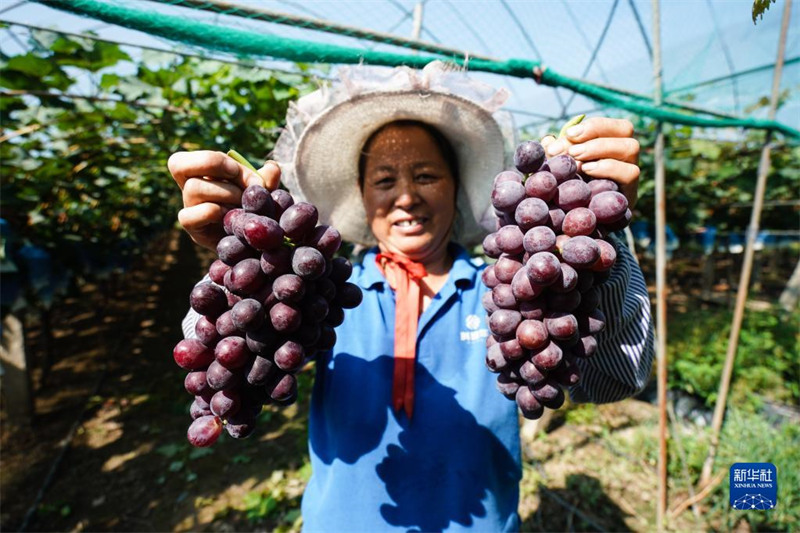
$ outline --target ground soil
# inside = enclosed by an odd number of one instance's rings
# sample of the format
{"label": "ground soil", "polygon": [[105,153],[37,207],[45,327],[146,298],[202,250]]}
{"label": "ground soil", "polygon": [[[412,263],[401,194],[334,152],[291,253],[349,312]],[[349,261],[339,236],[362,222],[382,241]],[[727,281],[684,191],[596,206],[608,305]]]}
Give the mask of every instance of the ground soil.
{"label": "ground soil", "polygon": [[[308,382],[300,389],[300,403],[288,409],[268,411],[261,418],[257,436],[240,442],[224,437],[209,454],[193,452],[186,442],[188,396],[183,389],[183,374],[170,357],[173,345],[181,339],[180,319],[187,310],[189,290],[213,258],[176,230],[166,234],[132,270],[116,280],[85,282],[51,312],[54,361],[45,379],[41,370],[45,345],[38,313],[31,312],[26,316],[27,340],[35,389],[35,418],[29,425],[8,420],[4,408],[1,416],[0,529],[7,531],[214,531],[294,529],[300,524],[297,510],[307,472],[302,468],[307,459],[305,415],[308,395]],[[648,531],[654,528],[654,502],[657,495],[655,465],[622,455],[601,438],[611,432],[623,433],[643,424],[653,425],[658,417],[652,404],[630,400],[598,409],[598,417],[583,424],[554,421],[548,432],[528,439],[523,446],[529,464],[525,473],[520,511],[525,531],[571,530]],[[697,524],[679,522],[675,525],[690,530]]]}

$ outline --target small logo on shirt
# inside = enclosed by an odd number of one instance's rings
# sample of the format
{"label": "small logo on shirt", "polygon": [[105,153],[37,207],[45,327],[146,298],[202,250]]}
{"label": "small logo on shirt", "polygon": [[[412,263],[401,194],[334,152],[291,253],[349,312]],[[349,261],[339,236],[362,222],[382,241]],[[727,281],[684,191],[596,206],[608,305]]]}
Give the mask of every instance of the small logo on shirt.
{"label": "small logo on shirt", "polygon": [[460,331],[460,340],[463,342],[475,342],[488,337],[488,330],[480,327],[482,323],[481,318],[474,314],[466,316],[465,325],[468,331]]}

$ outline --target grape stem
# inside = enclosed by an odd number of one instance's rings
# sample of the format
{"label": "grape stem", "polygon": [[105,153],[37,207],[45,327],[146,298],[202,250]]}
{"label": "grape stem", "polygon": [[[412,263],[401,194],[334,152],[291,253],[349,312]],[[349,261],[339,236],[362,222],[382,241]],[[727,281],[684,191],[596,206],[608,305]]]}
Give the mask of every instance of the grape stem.
{"label": "grape stem", "polygon": [[257,173],[257,169],[243,156],[234,149],[230,149],[227,153],[227,155],[235,160],[239,163],[251,170]]}
{"label": "grape stem", "polygon": [[571,127],[578,124],[585,118],[586,114],[581,114],[574,117],[564,124],[558,135],[558,138],[563,138],[566,134],[566,130]]}

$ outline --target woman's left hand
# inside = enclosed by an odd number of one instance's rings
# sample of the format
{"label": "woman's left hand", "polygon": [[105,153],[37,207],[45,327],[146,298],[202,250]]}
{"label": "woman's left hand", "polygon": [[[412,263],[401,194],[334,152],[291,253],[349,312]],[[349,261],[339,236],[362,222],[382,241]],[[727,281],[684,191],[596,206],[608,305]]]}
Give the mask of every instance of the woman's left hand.
{"label": "woman's left hand", "polygon": [[549,158],[566,152],[578,161],[578,170],[583,174],[590,177],[611,179],[619,185],[621,191],[626,197],[631,207],[636,203],[640,170],[638,166],[639,144],[633,137],[634,128],[630,120],[599,117],[593,117],[567,129],[565,136],[557,139],[551,135],[541,140]]}

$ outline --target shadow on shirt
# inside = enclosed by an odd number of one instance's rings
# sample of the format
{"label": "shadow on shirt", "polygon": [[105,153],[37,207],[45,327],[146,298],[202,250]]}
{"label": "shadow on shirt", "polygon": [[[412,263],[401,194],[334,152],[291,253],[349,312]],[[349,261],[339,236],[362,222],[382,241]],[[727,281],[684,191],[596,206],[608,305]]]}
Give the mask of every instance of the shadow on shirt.
{"label": "shadow on shirt", "polygon": [[381,505],[381,514],[388,524],[425,531],[442,531],[452,522],[468,527],[473,524],[473,517],[481,518],[488,514],[484,503],[488,490],[495,491],[499,505],[509,507],[492,510],[502,518],[516,514],[519,468],[509,451],[489,429],[478,424],[473,414],[464,409],[455,398],[456,391],[439,383],[423,366],[417,364],[415,376],[415,407],[413,419],[410,423],[405,414],[391,410],[391,390],[385,390],[387,381],[391,383],[394,361],[391,356],[381,356],[371,362],[341,352],[335,356],[333,374],[325,382],[334,383],[329,391],[314,391],[318,398],[335,398],[336,409],[326,410],[325,432],[311,432],[311,444],[315,453],[328,465],[336,459],[352,464],[365,454],[375,450],[383,439],[390,411],[402,429],[398,437],[399,443],[386,446],[385,456],[375,469],[392,501]]}

